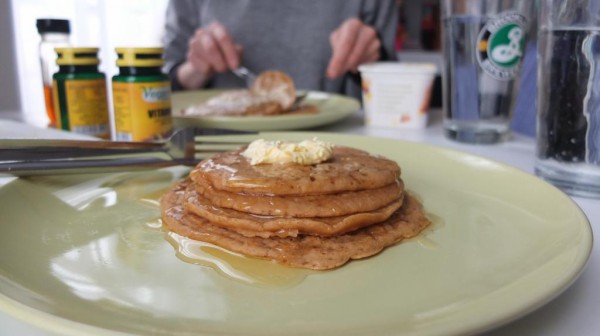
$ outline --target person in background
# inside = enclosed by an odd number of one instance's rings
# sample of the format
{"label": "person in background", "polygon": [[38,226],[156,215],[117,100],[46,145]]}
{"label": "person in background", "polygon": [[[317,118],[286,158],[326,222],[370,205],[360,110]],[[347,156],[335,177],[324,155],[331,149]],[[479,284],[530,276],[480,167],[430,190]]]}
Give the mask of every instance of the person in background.
{"label": "person in background", "polygon": [[360,81],[357,71],[359,65],[376,61],[396,59],[394,48],[397,19],[396,0],[305,0],[301,1],[287,0],[171,0],[167,8],[165,33],[163,39],[165,51],[165,71],[170,75],[174,90],[208,88],[222,88],[243,87],[246,83],[230,71],[242,65],[256,73],[268,70],[279,70],[291,75],[298,89],[327,91],[360,97]]}

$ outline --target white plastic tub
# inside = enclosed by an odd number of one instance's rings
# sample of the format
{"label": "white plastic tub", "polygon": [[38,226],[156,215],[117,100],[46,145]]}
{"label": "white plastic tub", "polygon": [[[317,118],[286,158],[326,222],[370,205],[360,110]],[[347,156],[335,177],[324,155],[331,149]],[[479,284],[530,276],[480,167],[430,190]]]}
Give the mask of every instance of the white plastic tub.
{"label": "white plastic tub", "polygon": [[427,63],[380,62],[359,66],[362,79],[362,91],[366,125],[393,128],[424,128],[427,124],[427,116],[433,83],[437,70],[435,64]]}

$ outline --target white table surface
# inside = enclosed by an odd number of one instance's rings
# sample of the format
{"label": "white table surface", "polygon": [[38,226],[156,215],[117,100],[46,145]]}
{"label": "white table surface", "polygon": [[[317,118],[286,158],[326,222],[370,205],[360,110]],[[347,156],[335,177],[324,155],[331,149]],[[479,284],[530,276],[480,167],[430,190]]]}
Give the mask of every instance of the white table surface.
{"label": "white table surface", "polygon": [[[509,324],[489,332],[485,335],[545,335],[549,336],[578,335],[600,335],[600,250],[595,244],[587,267],[573,285],[552,301],[535,311]],[[434,121],[430,126],[422,130],[372,128],[363,126],[360,112],[337,124],[316,129],[320,131],[339,132],[420,142],[455,149],[484,157],[510,165],[532,174],[534,167],[534,139],[516,135],[506,142],[494,145],[468,145],[447,140],[443,135],[438,112],[432,114]],[[52,334],[0,312],[0,335],[47,336]],[[57,131],[36,129],[26,125],[0,119],[0,138],[13,137],[22,137],[30,134],[40,138],[61,136]],[[600,200],[574,197],[574,201],[581,207],[589,219],[595,236],[600,234]]]}

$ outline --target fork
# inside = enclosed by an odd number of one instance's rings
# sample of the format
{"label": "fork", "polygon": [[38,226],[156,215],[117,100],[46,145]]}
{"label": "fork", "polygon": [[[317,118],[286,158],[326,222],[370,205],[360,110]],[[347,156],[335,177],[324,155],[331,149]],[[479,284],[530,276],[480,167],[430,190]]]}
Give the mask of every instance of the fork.
{"label": "fork", "polygon": [[233,73],[240,78],[246,81],[246,85],[249,89],[250,88],[256,79],[257,75],[244,66],[241,66],[237,68],[232,70]]}
{"label": "fork", "polygon": [[18,139],[0,140],[0,172],[18,176],[106,172],[151,169],[176,165],[193,166],[204,156],[218,152],[237,148],[248,143],[226,138],[215,140],[197,141],[197,137],[206,136],[255,134],[255,132],[219,129],[191,128],[183,128],[176,131],[166,141],[149,143],[135,142],[123,142],[84,140],[62,140]]}

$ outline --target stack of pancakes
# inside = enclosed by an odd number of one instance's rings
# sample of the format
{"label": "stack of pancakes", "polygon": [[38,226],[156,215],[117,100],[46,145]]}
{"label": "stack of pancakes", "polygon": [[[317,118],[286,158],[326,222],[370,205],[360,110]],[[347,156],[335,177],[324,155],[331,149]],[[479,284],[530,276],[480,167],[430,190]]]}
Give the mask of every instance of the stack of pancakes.
{"label": "stack of pancakes", "polygon": [[203,161],[191,172],[189,177],[172,188],[161,200],[162,218],[165,226],[176,233],[194,239],[214,244],[238,253],[276,261],[290,266],[314,269],[328,269],[338,267],[350,260],[368,257],[405,238],[413,237],[423,230],[429,223],[418,200],[406,193],[400,175],[400,169],[396,162],[359,150],[346,147],[336,147],[331,158],[324,162],[311,165],[302,165],[294,163],[253,165],[238,151],[223,153]]}

